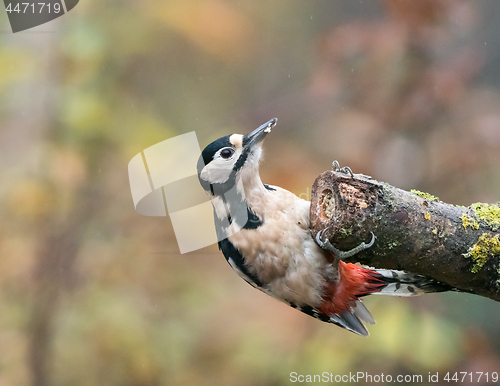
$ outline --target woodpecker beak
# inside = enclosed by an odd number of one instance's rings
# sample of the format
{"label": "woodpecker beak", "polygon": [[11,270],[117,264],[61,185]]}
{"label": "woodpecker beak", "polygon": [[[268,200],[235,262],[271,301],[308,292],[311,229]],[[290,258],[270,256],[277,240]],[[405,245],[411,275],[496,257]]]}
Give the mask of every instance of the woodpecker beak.
{"label": "woodpecker beak", "polygon": [[271,132],[271,129],[276,125],[278,118],[273,118],[250,133],[246,135],[244,135],[243,140],[243,146],[246,148],[250,148],[262,142],[266,135]]}

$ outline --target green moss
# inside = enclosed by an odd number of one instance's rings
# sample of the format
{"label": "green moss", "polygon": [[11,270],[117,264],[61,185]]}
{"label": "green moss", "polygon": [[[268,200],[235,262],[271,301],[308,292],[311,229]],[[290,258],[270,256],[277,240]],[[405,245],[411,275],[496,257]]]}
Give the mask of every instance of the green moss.
{"label": "green moss", "polygon": [[433,201],[439,201],[439,197],[434,196],[428,193],[422,192],[418,190],[414,189],[411,189],[411,193],[412,193],[426,200]]}
{"label": "green moss", "polygon": [[351,226],[350,228],[346,229],[347,228],[341,228],[339,231],[342,235],[347,236],[348,236],[352,235],[353,231]]}
{"label": "green moss", "polygon": [[387,247],[388,247],[389,251],[390,250],[397,247],[399,244],[396,242],[392,242],[390,243],[389,243]]}
{"label": "green moss", "polygon": [[391,188],[391,184],[390,186],[389,184],[384,182],[383,184],[382,182],[382,189],[385,197],[388,201],[392,201],[393,200],[393,196]]}
{"label": "green moss", "polygon": [[462,220],[462,224],[465,230],[469,226],[476,230],[479,229],[479,225],[478,222],[468,216],[465,213],[461,215]]}
{"label": "green moss", "polygon": [[467,257],[471,257],[474,263],[474,265],[471,270],[472,273],[478,273],[481,269],[486,263],[490,257],[496,256],[500,256],[500,244],[499,235],[495,235],[494,237],[487,233],[483,233],[479,238],[476,244],[469,248],[468,252],[463,256]]}
{"label": "green moss", "polygon": [[476,217],[486,222],[490,226],[493,231],[495,231],[500,228],[500,208],[498,205],[481,203],[475,203],[470,206],[472,210],[474,210]]}

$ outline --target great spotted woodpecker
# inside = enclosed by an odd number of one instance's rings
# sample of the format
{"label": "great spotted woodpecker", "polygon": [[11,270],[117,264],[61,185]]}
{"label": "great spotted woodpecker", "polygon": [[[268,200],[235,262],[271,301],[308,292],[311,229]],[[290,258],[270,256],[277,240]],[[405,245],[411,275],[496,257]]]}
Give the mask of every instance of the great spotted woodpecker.
{"label": "great spotted woodpecker", "polygon": [[[309,215],[310,203],[279,187],[262,184],[259,173],[259,163],[262,153],[262,142],[278,121],[274,118],[247,135],[233,134],[217,139],[204,149],[198,163],[198,175],[201,185],[210,196],[213,207],[219,248],[232,268],[246,281],[254,287],[300,311],[326,322],[333,323],[357,334],[369,335],[362,321],[371,324],[376,323],[359,298],[371,294],[410,296],[428,292],[444,291],[449,288],[427,277],[401,271],[367,268],[340,260],[371,246],[375,240],[373,233],[371,243],[362,244],[350,251],[342,252],[333,247],[321,231],[315,238],[311,237]],[[344,168],[343,172],[350,172],[349,168]]]}

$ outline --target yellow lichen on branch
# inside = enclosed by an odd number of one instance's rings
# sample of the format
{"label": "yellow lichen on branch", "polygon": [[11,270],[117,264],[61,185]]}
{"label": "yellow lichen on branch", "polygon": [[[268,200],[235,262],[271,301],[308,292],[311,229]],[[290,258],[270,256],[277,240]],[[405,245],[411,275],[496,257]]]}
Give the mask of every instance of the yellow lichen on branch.
{"label": "yellow lichen on branch", "polygon": [[478,222],[468,216],[465,213],[461,215],[462,220],[462,224],[465,230],[469,226],[476,230],[479,229],[479,225]]}
{"label": "yellow lichen on branch", "polygon": [[432,201],[439,202],[439,197],[414,189],[411,189],[411,193],[412,193],[426,200]]}
{"label": "yellow lichen on branch", "polygon": [[471,257],[474,262],[474,266],[472,267],[471,272],[475,273],[479,272],[484,265],[485,265],[489,258],[496,256],[500,256],[500,244],[499,235],[493,236],[487,233],[483,233],[479,238],[476,244],[469,248],[469,251],[463,256],[467,257]]}
{"label": "yellow lichen on branch", "polygon": [[490,226],[493,231],[495,231],[500,228],[500,208],[498,205],[492,204],[479,203],[475,203],[470,206],[473,210],[478,218],[484,221],[488,225]]}

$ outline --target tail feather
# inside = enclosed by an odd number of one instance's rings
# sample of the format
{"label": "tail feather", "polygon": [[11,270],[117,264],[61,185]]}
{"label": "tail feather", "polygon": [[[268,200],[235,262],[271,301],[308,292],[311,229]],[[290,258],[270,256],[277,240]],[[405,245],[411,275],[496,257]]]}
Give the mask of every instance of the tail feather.
{"label": "tail feather", "polygon": [[[453,290],[454,288],[428,277],[403,271],[365,267],[339,261],[339,279],[329,283],[325,290],[324,300],[320,307],[309,314],[320,319],[340,326],[359,335],[367,336],[368,332],[362,322],[374,324],[375,320],[359,298],[371,294],[377,294],[397,296],[413,296],[425,293]],[[304,309],[300,309],[304,312],[309,313]]]}
{"label": "tail feather", "polygon": [[376,273],[383,282],[388,283],[383,288],[373,294],[389,295],[396,296],[414,296],[426,293],[441,292],[453,290],[453,287],[439,282],[431,278],[421,275],[411,273],[404,271],[369,268]]}
{"label": "tail feather", "polygon": [[363,336],[368,336],[369,334],[365,327],[356,315],[349,311],[343,311],[341,312],[330,316],[331,320],[336,324],[350,331]]}
{"label": "tail feather", "polygon": [[355,304],[355,307],[351,308],[351,312],[357,317],[361,320],[372,325],[375,324],[375,320],[369,311],[364,305],[361,300],[358,299]]}

